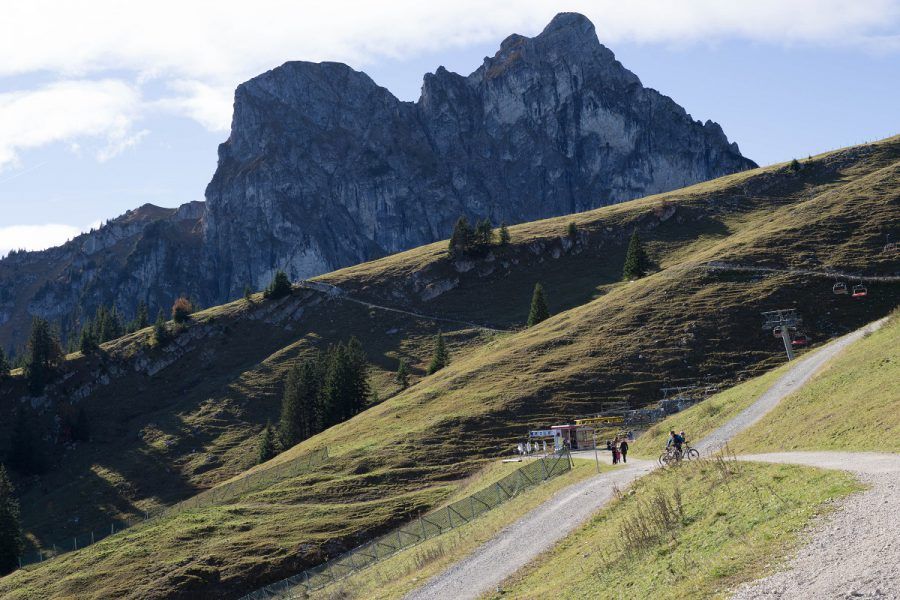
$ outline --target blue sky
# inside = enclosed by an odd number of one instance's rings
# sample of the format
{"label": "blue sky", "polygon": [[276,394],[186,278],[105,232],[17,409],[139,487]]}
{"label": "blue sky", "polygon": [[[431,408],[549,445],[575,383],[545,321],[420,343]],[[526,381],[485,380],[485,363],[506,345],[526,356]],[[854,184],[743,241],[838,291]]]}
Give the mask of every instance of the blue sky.
{"label": "blue sky", "polygon": [[746,155],[763,165],[900,133],[900,0],[820,0],[724,2],[718,0],[553,2],[476,2],[430,3],[398,2],[387,4],[336,0],[325,7],[303,2],[261,2],[249,13],[245,4],[222,2],[171,3],[127,4],[98,0],[76,9],[66,3],[35,1],[0,9],[0,209],[0,256],[13,247],[41,248],[61,242],[73,234],[144,203],[172,206],[200,198],[215,168],[217,144],[227,138],[232,90],[237,83],[287,60],[338,60],[359,68],[403,100],[417,99],[423,74],[441,65],[467,75],[510,33],[537,34],[556,11],[581,11],[594,21],[601,41],[646,84],[672,97],[697,119],[718,121]]}

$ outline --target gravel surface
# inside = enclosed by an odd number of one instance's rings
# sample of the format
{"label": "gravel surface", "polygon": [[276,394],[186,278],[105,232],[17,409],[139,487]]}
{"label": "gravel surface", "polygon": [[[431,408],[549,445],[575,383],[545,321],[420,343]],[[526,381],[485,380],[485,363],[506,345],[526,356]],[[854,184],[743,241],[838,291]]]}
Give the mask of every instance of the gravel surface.
{"label": "gravel surface", "polygon": [[[566,488],[485,543],[472,554],[429,580],[424,586],[409,593],[405,600],[461,600],[477,598],[500,585],[502,581],[526,565],[582,524],[609,501],[613,494],[614,486],[623,489],[633,481],[656,468],[656,462],[632,460],[622,469],[602,474]],[[738,433],[754,424],[788,395],[802,387],[823,364],[837,355],[849,344],[881,326],[887,319],[882,319],[831,342],[801,359],[752,405],[697,444],[698,449],[707,454],[719,448]],[[827,468],[846,468],[846,455],[842,458],[831,453],[788,453],[767,456],[773,462],[782,457],[788,463],[789,454],[799,461],[809,454],[805,459],[835,465]],[[862,477],[898,479],[895,471],[890,474],[867,474]],[[891,505],[895,514],[890,531],[898,531],[896,525],[900,524],[896,505]],[[883,455],[871,455],[866,464],[874,465],[884,461]],[[794,593],[783,597],[799,598],[820,597]],[[852,502],[874,492],[874,487],[872,492],[854,496],[847,502]],[[872,598],[894,598],[898,596],[884,595]],[[853,534],[868,530],[863,525]],[[891,569],[900,566],[900,562],[892,562]],[[583,458],[594,458],[591,451]],[[858,459],[854,457],[852,464],[859,464]],[[900,552],[900,545],[892,549]],[[745,596],[749,598],[768,596]]]}
{"label": "gravel surface", "polygon": [[733,596],[733,600],[814,598],[819,599],[900,599],[900,455],[868,453],[818,452],[793,452],[739,457],[743,460],[755,460],[842,469],[858,473],[861,481],[871,486],[869,490],[844,499],[835,512],[810,531],[810,543],[802,548],[786,565],[786,570],[741,587]]}
{"label": "gravel surface", "polygon": [[869,324],[829,343],[814,352],[809,353],[797,361],[791,369],[774,383],[760,398],[730,421],[708,435],[695,446],[700,452],[707,455],[718,450],[739,432],[753,425],[778,405],[781,400],[800,389],[822,366],[836,356],[846,347],[867,333],[877,330],[886,322],[886,318]]}
{"label": "gravel surface", "polygon": [[406,596],[407,600],[439,599],[463,600],[477,598],[493,588],[578,527],[611,499],[615,487],[623,489],[635,479],[647,473],[655,467],[654,462],[633,460],[621,469],[599,475],[566,488],[513,524],[507,527],[469,556],[440,574]]}

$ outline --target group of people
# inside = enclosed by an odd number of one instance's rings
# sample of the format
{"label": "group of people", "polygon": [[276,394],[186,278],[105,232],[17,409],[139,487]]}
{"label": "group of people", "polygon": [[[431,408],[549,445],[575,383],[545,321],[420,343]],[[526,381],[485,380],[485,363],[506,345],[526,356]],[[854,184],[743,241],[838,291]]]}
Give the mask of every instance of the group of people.
{"label": "group of people", "polygon": [[629,447],[627,438],[625,437],[616,436],[613,440],[607,440],[606,444],[607,448],[612,454],[612,464],[627,463],[627,455]]}
{"label": "group of people", "polygon": [[534,453],[540,453],[547,454],[547,440],[542,440],[540,444],[537,440],[533,442],[529,440],[527,443],[518,443],[517,450],[518,454],[522,455],[526,455]]}

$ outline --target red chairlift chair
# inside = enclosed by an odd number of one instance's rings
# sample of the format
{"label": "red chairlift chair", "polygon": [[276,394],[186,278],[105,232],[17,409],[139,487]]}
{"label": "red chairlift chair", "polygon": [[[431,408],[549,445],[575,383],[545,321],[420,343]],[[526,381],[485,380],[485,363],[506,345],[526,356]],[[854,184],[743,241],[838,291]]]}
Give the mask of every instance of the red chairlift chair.
{"label": "red chairlift chair", "polygon": [[867,290],[865,286],[860,283],[853,287],[852,298],[863,298],[867,296]]}

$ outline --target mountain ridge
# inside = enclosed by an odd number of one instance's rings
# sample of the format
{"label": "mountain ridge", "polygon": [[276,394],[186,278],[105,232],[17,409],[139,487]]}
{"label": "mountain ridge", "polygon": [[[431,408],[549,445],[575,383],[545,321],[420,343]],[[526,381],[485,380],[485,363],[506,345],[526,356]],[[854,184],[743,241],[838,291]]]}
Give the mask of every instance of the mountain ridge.
{"label": "mountain ridge", "polygon": [[[459,215],[511,224],[580,211],[690,184],[756,166],[728,141],[718,124],[695,121],[671,99],[641,84],[597,38],[592,23],[580,14],[562,13],[537,36],[508,35],[496,53],[466,77],[440,68],[424,77],[420,100],[403,103],[365,74],[340,63],[287,62],[240,85],[236,91],[232,132],[219,149],[219,163],[206,191],[206,203],[188,203],[190,218],[164,217],[118,241],[108,252],[28,253],[28,269],[19,257],[0,259],[0,345],[13,350],[23,343],[32,315],[47,317],[73,329],[100,304],[113,304],[130,319],[139,301],[149,304],[151,314],[167,309],[178,295],[189,295],[204,305],[219,304],[266,285],[276,270],[284,270],[296,280],[445,238]],[[35,285],[17,286],[23,277]]]}

